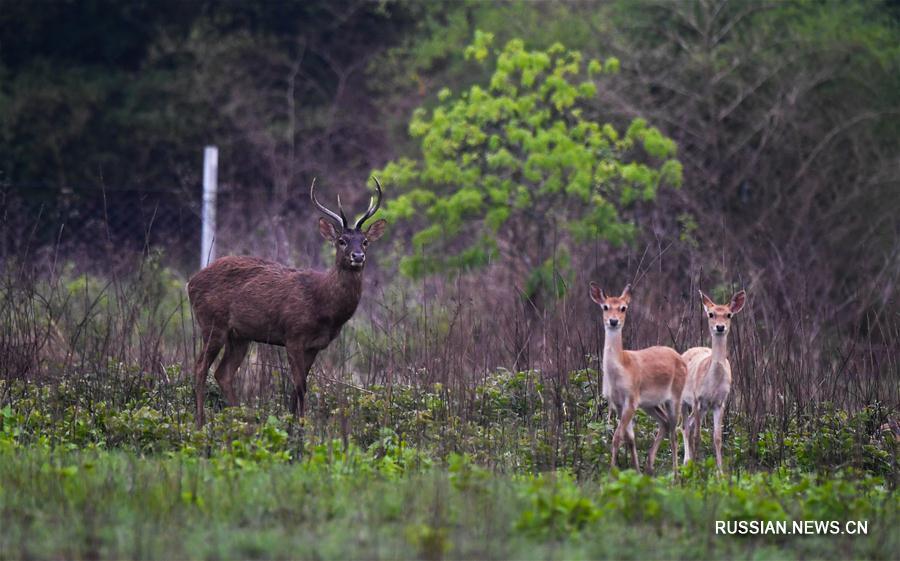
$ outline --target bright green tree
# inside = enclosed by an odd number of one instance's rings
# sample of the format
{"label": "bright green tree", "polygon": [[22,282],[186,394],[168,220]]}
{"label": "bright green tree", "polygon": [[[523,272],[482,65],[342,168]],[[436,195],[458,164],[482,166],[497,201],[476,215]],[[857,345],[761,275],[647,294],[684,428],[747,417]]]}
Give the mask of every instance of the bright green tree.
{"label": "bright green tree", "polygon": [[559,292],[561,285],[555,281],[559,268],[565,269],[570,243],[601,238],[618,245],[632,238],[637,227],[622,212],[635,202],[653,200],[660,185],[679,186],[682,173],[674,142],[641,119],[635,119],[622,135],[613,125],[590,118],[586,102],[596,96],[599,76],[618,70],[618,59],[584,61],[581,54],[558,43],[543,51],[528,51],[521,40],[512,40],[501,50],[492,49],[493,34],[476,32],[473,44],[466,48],[465,57],[483,64],[490,59],[497,62],[487,85],[473,85],[457,98],[447,89],[440,91],[435,109],[418,108],[413,115],[408,132],[421,141],[421,159],[397,159],[375,174],[400,194],[392,194],[385,212],[392,221],[412,220],[417,230],[413,237],[414,251],[401,260],[401,272],[414,277],[442,271],[481,266],[499,258],[527,274],[526,290],[531,297],[545,291]]}

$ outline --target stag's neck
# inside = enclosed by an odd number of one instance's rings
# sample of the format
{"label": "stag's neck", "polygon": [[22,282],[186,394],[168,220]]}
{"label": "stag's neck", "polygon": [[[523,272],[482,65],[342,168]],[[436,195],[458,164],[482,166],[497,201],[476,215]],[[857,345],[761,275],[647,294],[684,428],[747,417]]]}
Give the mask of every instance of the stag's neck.
{"label": "stag's neck", "polygon": [[362,291],[362,270],[351,270],[337,266],[328,271],[325,278],[326,282],[327,293],[335,302],[338,316],[346,316],[345,320],[353,315],[360,300]]}
{"label": "stag's neck", "polygon": [[711,350],[711,356],[710,358],[711,362],[724,364],[727,360],[727,335],[712,335]]}

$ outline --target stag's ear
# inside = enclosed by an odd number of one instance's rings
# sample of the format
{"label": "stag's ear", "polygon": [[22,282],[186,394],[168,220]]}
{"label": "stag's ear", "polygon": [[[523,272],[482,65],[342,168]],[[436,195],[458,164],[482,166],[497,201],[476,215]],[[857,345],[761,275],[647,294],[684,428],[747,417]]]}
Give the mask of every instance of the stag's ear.
{"label": "stag's ear", "polygon": [[606,298],[606,297],[603,291],[597,284],[592,281],[590,284],[590,296],[593,301],[598,305],[602,305]]}
{"label": "stag's ear", "polygon": [[746,294],[744,290],[739,291],[741,292],[736,293],[733,297],[731,301],[730,306],[731,313],[735,314],[741,311],[744,306],[746,299]]}
{"label": "stag's ear", "polygon": [[628,304],[630,303],[631,299],[632,286],[631,284],[627,284],[622,293],[620,297],[622,299]]}
{"label": "stag's ear", "polygon": [[378,240],[384,233],[387,223],[385,219],[380,219],[375,222],[366,230],[365,235],[367,240],[372,241]]}
{"label": "stag's ear", "polygon": [[324,217],[319,217],[319,230],[322,237],[329,241],[336,241],[338,234],[333,223]]}
{"label": "stag's ear", "polygon": [[698,290],[704,308],[707,312],[714,307],[715,307],[715,303],[704,293],[700,290]]}

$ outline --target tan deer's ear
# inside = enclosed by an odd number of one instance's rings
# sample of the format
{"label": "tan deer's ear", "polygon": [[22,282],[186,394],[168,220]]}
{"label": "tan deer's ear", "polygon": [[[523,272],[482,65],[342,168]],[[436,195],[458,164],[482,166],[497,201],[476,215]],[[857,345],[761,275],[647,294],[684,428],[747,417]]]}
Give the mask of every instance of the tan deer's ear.
{"label": "tan deer's ear", "polygon": [[329,241],[333,241],[337,239],[338,234],[333,223],[324,217],[319,217],[319,230],[322,237]]}
{"label": "tan deer's ear", "polygon": [[732,297],[730,304],[730,310],[732,314],[736,314],[742,310],[745,304],[746,298],[746,293],[743,289]]}
{"label": "tan deer's ear", "polygon": [[627,284],[624,289],[620,297],[621,298],[627,303],[630,303],[631,300],[632,286],[631,284]]}
{"label": "tan deer's ear", "polygon": [[601,306],[606,299],[605,295],[603,291],[597,284],[592,281],[590,284],[590,293],[591,299],[597,304]]}
{"label": "tan deer's ear", "polygon": [[715,303],[704,293],[700,290],[698,290],[704,308],[707,312],[714,307],[715,307]]}

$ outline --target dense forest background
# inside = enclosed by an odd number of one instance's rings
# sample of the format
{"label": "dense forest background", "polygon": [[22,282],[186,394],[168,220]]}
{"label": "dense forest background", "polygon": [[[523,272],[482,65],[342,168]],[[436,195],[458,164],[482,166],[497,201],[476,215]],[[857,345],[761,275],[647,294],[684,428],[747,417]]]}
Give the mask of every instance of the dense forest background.
{"label": "dense forest background", "polygon": [[[183,280],[197,268],[202,148],[209,143],[220,147],[219,253],[253,253],[298,266],[324,266],[332,259],[318,236],[307,187],[315,176],[329,201],[340,191],[345,205],[361,211],[369,198],[373,170],[385,183],[389,237],[375,249],[361,315],[381,326],[368,343],[383,350],[392,317],[407,317],[394,306],[433,297],[443,314],[433,334],[472,365],[563,368],[560,355],[584,356],[600,344],[585,286],[590,278],[616,290],[632,281],[646,305],[634,329],[646,340],[682,346],[702,339],[695,288],[704,287],[723,299],[739,287],[748,289],[760,347],[776,340],[811,353],[813,363],[830,365],[838,377],[863,340],[876,389],[857,388],[860,402],[896,394],[881,360],[896,352],[900,256],[900,4],[894,0],[747,2],[716,1],[500,2],[323,1],[241,2],[141,0],[22,3],[4,0],[0,3],[0,182],[4,260],[38,276],[63,260],[78,270],[103,273],[152,254]],[[467,138],[470,117],[498,100],[478,97],[511,59],[522,73],[546,58],[571,56],[587,86],[572,93],[578,110],[556,102],[545,113],[565,130],[500,163],[471,164],[484,154],[434,149],[434,130]],[[621,186],[579,177],[574,153],[554,153],[583,124],[612,127],[603,157]],[[535,175],[518,156],[561,160],[560,174]],[[439,262],[409,261],[411,255],[455,255]],[[446,125],[458,100],[471,113]],[[509,100],[520,101],[528,88],[509,87]],[[488,319],[477,311],[486,305],[497,312]],[[498,165],[510,173],[489,175]]]}

